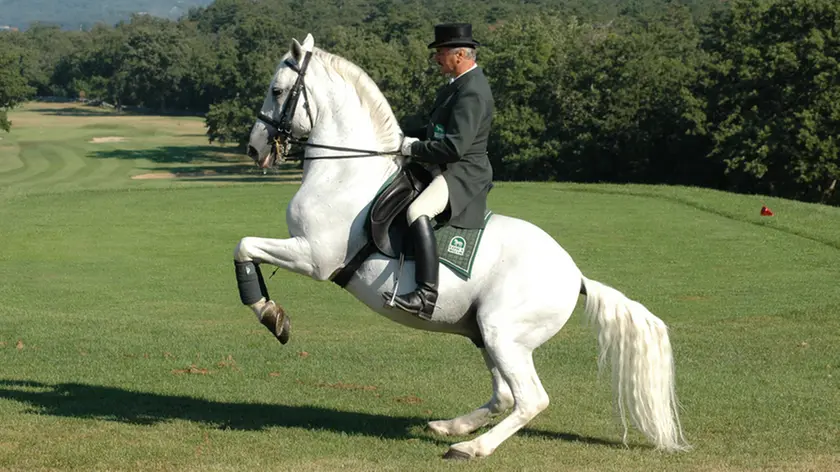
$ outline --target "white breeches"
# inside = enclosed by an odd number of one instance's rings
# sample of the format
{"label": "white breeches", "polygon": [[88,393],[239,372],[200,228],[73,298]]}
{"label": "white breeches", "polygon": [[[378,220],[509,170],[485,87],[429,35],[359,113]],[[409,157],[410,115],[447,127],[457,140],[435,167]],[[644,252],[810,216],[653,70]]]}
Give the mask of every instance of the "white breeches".
{"label": "white breeches", "polygon": [[426,216],[431,219],[438,215],[444,211],[449,201],[449,192],[447,184],[442,175],[438,174],[424,191],[412,202],[407,211],[407,219],[409,227],[421,216]]}

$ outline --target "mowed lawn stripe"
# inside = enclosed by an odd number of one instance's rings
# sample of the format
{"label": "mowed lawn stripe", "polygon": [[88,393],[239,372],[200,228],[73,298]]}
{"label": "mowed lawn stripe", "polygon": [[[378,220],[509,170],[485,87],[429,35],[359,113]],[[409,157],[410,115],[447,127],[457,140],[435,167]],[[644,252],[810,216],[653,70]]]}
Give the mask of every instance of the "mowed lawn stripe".
{"label": "mowed lawn stripe", "polygon": [[43,150],[45,145],[43,142],[27,141],[18,142],[18,159],[23,165],[0,174],[0,183],[9,188],[18,183],[24,183],[37,178],[40,178],[40,174],[49,174],[54,171],[51,169],[52,165],[48,157]]}

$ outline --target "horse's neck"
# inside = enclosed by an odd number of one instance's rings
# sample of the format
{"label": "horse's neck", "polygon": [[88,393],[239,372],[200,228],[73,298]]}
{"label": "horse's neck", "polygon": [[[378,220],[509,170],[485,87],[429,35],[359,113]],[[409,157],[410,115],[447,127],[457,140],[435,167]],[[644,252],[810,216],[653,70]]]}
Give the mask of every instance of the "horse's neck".
{"label": "horse's neck", "polygon": [[[307,157],[323,157],[305,161],[302,185],[290,206],[293,210],[286,216],[294,219],[289,224],[311,235],[317,233],[319,240],[331,246],[337,258],[342,259],[345,255],[358,250],[364,243],[364,223],[369,207],[378,191],[391,175],[398,171],[400,166],[392,156],[380,156],[335,158],[343,154],[359,155],[359,152],[345,152],[311,147],[306,150]],[[392,151],[399,141],[398,137],[385,137],[390,143],[383,143],[369,112],[359,103],[359,99],[353,95],[346,100],[325,94],[323,99],[330,99],[335,101],[317,104],[319,110],[324,110],[318,118],[309,138],[312,143],[366,150]]]}
{"label": "horse's neck", "polygon": [[[346,152],[312,147],[305,150],[308,158],[318,157],[322,159],[306,160],[304,167],[303,185],[318,187],[323,197],[325,185],[329,185],[330,193],[339,200],[352,200],[362,207],[371,201],[382,184],[400,168],[393,156],[352,157],[341,159],[335,158],[342,155],[359,156],[360,152]],[[380,135],[368,111],[363,108],[356,97],[345,98],[339,92],[325,96],[331,103],[319,104],[319,109],[331,111],[322,115],[310,135],[310,142],[320,144],[363,150],[394,151],[399,140],[392,137],[388,143],[381,142]],[[345,94],[353,91],[340,90]]]}

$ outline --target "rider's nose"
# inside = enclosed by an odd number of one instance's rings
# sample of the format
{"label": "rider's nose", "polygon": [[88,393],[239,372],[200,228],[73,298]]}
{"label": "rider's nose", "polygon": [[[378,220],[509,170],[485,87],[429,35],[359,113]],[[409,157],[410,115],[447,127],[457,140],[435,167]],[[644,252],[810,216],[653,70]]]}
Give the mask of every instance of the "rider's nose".
{"label": "rider's nose", "polygon": [[253,159],[255,159],[257,156],[258,158],[258,152],[254,147],[249,145],[247,153],[249,154],[247,155]]}

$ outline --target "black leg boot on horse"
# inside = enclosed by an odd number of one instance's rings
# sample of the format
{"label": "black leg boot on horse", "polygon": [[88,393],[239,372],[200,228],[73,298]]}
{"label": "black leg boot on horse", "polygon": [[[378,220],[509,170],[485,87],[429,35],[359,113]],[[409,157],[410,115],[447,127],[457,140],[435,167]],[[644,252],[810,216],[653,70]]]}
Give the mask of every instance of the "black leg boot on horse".
{"label": "black leg boot on horse", "polygon": [[[419,217],[410,227],[415,247],[415,264],[417,288],[412,292],[402,295],[397,295],[394,299],[394,305],[398,308],[417,315],[426,320],[431,320],[438,295],[439,262],[437,252],[434,231],[429,217],[424,215]],[[383,295],[388,303],[393,297],[393,292],[385,292]]]}
{"label": "black leg boot on horse", "polygon": [[250,307],[254,310],[259,320],[275,337],[281,344],[285,344],[289,341],[290,333],[290,320],[282,308],[270,299],[259,265],[251,261],[235,261],[235,269],[240,298],[243,304]]}

